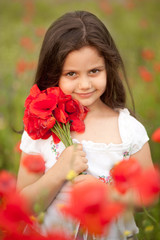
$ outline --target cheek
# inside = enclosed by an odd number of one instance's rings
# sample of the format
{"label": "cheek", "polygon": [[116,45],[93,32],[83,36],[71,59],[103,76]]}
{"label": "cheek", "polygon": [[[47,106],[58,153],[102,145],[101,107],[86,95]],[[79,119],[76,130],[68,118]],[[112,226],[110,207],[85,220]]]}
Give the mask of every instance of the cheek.
{"label": "cheek", "polygon": [[62,79],[60,79],[59,84],[59,86],[61,89],[65,94],[69,94],[70,95],[72,93],[73,89],[73,84],[72,84],[68,81],[66,81]]}
{"label": "cheek", "polygon": [[102,90],[104,92],[106,88],[107,84],[107,76],[105,73],[99,80],[97,87],[100,89],[98,90]]}

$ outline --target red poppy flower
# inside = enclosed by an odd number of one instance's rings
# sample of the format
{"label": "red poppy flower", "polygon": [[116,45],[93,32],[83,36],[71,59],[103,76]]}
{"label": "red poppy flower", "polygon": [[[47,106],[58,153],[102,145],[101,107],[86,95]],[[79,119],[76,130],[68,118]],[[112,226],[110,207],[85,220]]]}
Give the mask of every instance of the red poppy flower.
{"label": "red poppy flower", "polygon": [[114,184],[116,188],[119,192],[123,194],[126,193],[127,190],[135,185],[135,180],[137,177],[137,176],[141,174],[142,169],[140,165],[136,159],[132,158],[128,159],[130,160],[124,160],[115,165],[111,170],[110,173],[114,181]]}
{"label": "red poppy flower", "polygon": [[68,115],[65,111],[59,108],[57,108],[55,109],[53,115],[54,113],[54,116],[59,123],[67,123],[67,119]]}
{"label": "red poppy flower", "polygon": [[142,55],[143,59],[148,60],[152,60],[153,59],[155,54],[154,54],[153,50],[149,49],[145,49],[143,50],[142,51]]}
{"label": "red poppy flower", "polygon": [[2,170],[0,173],[0,197],[6,195],[7,195],[14,192],[16,188],[16,180],[15,176],[8,172],[9,171]]}
{"label": "red poppy flower", "polygon": [[28,171],[38,173],[44,173],[45,169],[45,163],[43,157],[40,155],[25,155],[22,160],[23,167],[24,166],[26,167]]}
{"label": "red poppy flower", "polygon": [[139,68],[139,73],[142,79],[146,82],[151,82],[153,79],[152,75],[148,70],[146,67],[142,66],[140,67]]}
{"label": "red poppy flower", "polygon": [[160,127],[158,128],[153,132],[152,137],[151,137],[154,142],[156,142],[160,143]]}
{"label": "red poppy flower", "polygon": [[54,143],[57,144],[61,141],[56,134],[52,132],[52,135],[51,133]]}
{"label": "red poppy flower", "polygon": [[56,120],[55,119],[52,115],[52,110],[56,107],[57,101],[57,95],[51,93],[51,91],[48,95],[46,91],[40,91],[36,84],[30,89],[30,94],[27,98],[25,102],[25,107],[26,107],[23,119],[24,123],[25,129],[28,133],[33,139],[37,139],[41,138],[46,139],[50,136],[53,134],[50,130],[54,125]]}
{"label": "red poppy flower", "polygon": [[[43,91],[46,92],[47,95],[50,95],[51,93],[51,96],[54,95],[59,99],[58,103],[62,97],[63,99],[65,95],[64,94],[60,88],[58,87],[49,87],[51,88],[47,88],[47,89]],[[68,96],[70,97],[72,96],[66,95],[68,98]]]}
{"label": "red poppy flower", "polygon": [[33,100],[30,105],[29,110],[31,114],[33,114],[42,119],[46,119],[47,117],[52,116],[52,112],[56,107],[57,103],[57,99],[56,95],[52,94],[47,95],[46,93],[42,92],[34,99]]}
{"label": "red poppy flower", "polygon": [[104,184],[99,181],[93,181],[86,183],[82,184],[78,184],[74,186],[72,192],[71,190],[70,200],[68,204],[62,208],[62,212],[74,218],[79,221],[80,221],[81,225],[84,229],[87,229],[90,234],[100,235],[104,233],[107,229],[110,223],[124,210],[124,206],[122,204],[110,202],[109,198],[108,197],[108,190],[107,185]]}
{"label": "red poppy flower", "polygon": [[83,133],[85,129],[85,125],[83,121],[82,121],[74,114],[70,114],[69,116],[69,120],[71,123],[71,131],[75,131],[79,133]]}
{"label": "red poppy flower", "polygon": [[[75,99],[73,99],[73,102],[72,102],[75,107],[75,111],[73,112],[72,110],[71,112],[69,111],[70,114],[75,113],[79,119],[83,121],[85,118],[88,111],[88,108],[82,105],[81,105],[79,101]],[[70,104],[70,101],[66,103],[66,104]]]}
{"label": "red poppy flower", "polygon": [[30,90],[30,95],[26,98],[24,106],[27,107],[29,106],[33,99],[37,97],[41,92],[36,84],[34,84]]}
{"label": "red poppy flower", "polygon": [[77,109],[75,103],[76,103],[72,98],[71,100],[66,102],[65,106],[65,110],[69,113],[73,113],[77,111]]}
{"label": "red poppy flower", "polygon": [[[59,137],[62,135],[65,136],[67,135],[68,137],[62,139],[61,140],[67,146],[71,144],[71,139],[68,135],[70,126],[71,124],[71,130],[79,132],[83,132],[85,128],[83,120],[86,116],[88,109],[84,107],[76,100],[72,100],[71,95],[65,95],[59,87],[55,87],[47,88],[46,90],[40,91],[37,85],[34,85],[31,89],[30,94],[27,98],[25,102],[25,107],[26,107],[23,119],[24,124],[24,128],[27,132],[31,138],[35,140],[41,138],[46,139],[52,135],[56,143],[60,141]],[[62,122],[64,127],[60,127]]]}
{"label": "red poppy flower", "polygon": [[30,96],[35,97],[37,97],[41,92],[37,85],[38,84],[34,84],[30,90]]}
{"label": "red poppy flower", "polygon": [[55,119],[55,118],[51,116],[50,118],[46,119],[41,119],[35,116],[30,114],[28,108],[29,107],[27,107],[24,114],[23,120],[24,124],[24,128],[32,139],[34,139],[34,140],[42,138],[42,139],[46,139],[52,135],[52,132],[50,130],[54,125],[56,120]]}
{"label": "red poppy flower", "polygon": [[142,174],[135,179],[136,184],[137,198],[137,204],[139,204],[141,206],[146,206],[151,204],[156,200],[159,195],[160,191],[160,172],[158,168],[156,168],[150,167],[142,172]]}
{"label": "red poppy flower", "polygon": [[8,233],[11,233],[22,232],[26,224],[34,225],[30,217],[32,214],[33,213],[29,210],[29,206],[27,201],[21,196],[18,193],[14,192],[14,194],[10,194],[5,201],[5,205],[4,207],[0,209],[0,228],[4,231]]}
{"label": "red poppy flower", "polygon": [[10,195],[9,199],[7,200],[7,204],[4,210],[3,209],[3,214],[6,218],[7,219],[13,222],[15,222],[24,221],[25,223],[32,224],[32,222],[30,216],[31,212],[29,210],[28,204],[24,198],[19,195],[20,194],[15,193],[14,195]]}

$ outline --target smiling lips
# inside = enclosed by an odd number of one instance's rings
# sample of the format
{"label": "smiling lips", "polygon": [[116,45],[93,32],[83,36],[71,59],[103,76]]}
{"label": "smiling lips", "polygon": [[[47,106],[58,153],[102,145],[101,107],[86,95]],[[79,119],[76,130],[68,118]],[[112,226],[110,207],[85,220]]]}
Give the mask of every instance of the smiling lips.
{"label": "smiling lips", "polygon": [[85,93],[74,93],[77,95],[82,98],[88,98],[96,91],[91,91],[93,92]]}

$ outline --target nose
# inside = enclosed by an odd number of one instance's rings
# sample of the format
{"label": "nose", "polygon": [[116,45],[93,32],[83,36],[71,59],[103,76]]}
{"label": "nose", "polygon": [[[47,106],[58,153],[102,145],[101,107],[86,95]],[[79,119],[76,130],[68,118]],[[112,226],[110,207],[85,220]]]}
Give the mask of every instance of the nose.
{"label": "nose", "polygon": [[91,81],[89,77],[87,76],[82,76],[81,78],[80,76],[79,83],[79,89],[83,89],[81,90],[85,89],[83,90],[91,88]]}

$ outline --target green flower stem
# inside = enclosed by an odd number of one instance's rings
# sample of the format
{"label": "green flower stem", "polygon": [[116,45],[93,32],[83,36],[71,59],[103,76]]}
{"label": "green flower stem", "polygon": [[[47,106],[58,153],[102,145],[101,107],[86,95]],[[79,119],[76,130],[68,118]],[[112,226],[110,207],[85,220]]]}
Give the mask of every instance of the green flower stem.
{"label": "green flower stem", "polygon": [[73,143],[70,133],[70,123],[68,121],[66,125],[65,124],[66,134],[67,134],[70,145],[73,145]]}
{"label": "green flower stem", "polygon": [[55,123],[54,128],[51,129],[57,136],[64,144],[66,147],[67,143],[66,140],[64,138],[63,133],[58,127],[58,125],[57,127]]}
{"label": "green flower stem", "polygon": [[151,219],[153,222],[159,226],[160,226],[159,224],[154,217],[150,214],[149,213],[143,205],[144,214],[145,213],[147,217]]}
{"label": "green flower stem", "polygon": [[71,145],[73,145],[73,143],[72,139],[70,135],[70,124],[68,121],[66,124],[62,123],[62,128],[58,122],[57,120],[54,126],[51,130],[52,132],[56,134],[58,138],[62,141],[66,148],[67,147]]}
{"label": "green flower stem", "polygon": [[63,128],[62,129],[63,125],[62,123],[62,128],[58,122],[56,122],[55,127],[57,131],[59,131],[63,139],[67,140],[68,143],[68,141],[67,136],[65,130]]}

